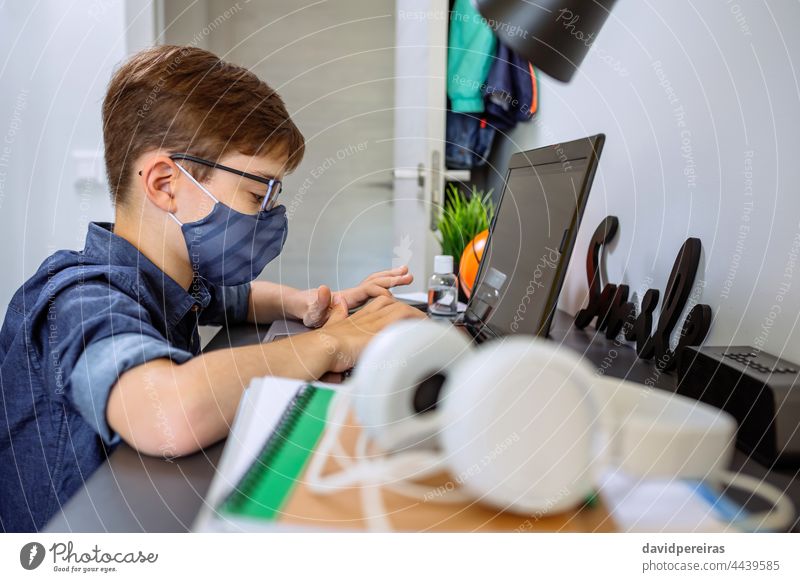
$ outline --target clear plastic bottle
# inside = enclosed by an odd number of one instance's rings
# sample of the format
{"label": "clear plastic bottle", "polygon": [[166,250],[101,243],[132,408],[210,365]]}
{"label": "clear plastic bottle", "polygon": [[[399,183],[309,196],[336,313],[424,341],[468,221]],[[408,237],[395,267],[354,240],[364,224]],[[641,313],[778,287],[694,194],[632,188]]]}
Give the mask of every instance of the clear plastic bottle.
{"label": "clear plastic bottle", "polygon": [[457,302],[458,298],[457,285],[457,279],[453,272],[453,257],[449,255],[439,255],[434,258],[434,273],[430,279],[428,289],[428,313],[432,315],[452,317],[457,316]]}
{"label": "clear plastic bottle", "polygon": [[465,319],[468,323],[475,324],[485,324],[488,320],[492,311],[496,306],[500,296],[500,291],[508,276],[494,268],[489,268],[485,278],[476,292],[469,309],[465,315]]}

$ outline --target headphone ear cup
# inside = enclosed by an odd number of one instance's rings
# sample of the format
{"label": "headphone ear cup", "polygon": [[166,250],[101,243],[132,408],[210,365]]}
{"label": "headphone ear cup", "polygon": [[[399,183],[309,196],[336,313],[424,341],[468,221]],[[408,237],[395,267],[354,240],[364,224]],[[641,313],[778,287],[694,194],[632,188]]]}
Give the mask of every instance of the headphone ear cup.
{"label": "headphone ear cup", "polygon": [[467,359],[461,361],[448,377],[441,407],[442,411],[440,439],[444,460],[455,480],[473,497],[501,509],[530,514],[560,511],[577,505],[593,491],[595,433],[589,429],[598,413],[589,392],[593,372],[574,355],[552,343],[533,337],[514,336],[489,342],[479,348]]}
{"label": "headphone ear cup", "polygon": [[391,325],[377,335],[367,347],[360,357],[352,378],[353,402],[357,418],[362,428],[384,451],[391,452],[410,447],[434,448],[439,426],[439,401],[449,368],[466,355],[474,352],[468,337],[450,324],[437,323],[430,320],[404,320]]}

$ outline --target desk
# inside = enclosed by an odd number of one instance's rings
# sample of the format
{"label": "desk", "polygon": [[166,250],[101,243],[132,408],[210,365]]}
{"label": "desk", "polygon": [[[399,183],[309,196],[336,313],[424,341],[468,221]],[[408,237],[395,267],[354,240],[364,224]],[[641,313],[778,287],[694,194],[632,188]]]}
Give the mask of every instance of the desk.
{"label": "desk", "polygon": [[[127,445],[118,446],[106,463],[90,476],[85,485],[49,522],[45,531],[52,532],[82,531],[137,532],[180,532],[189,530],[208,490],[223,447],[222,442],[196,454],[169,462],[161,459],[141,456]],[[607,340],[603,334],[595,334],[592,327],[582,331],[572,327],[572,318],[565,313],[557,312],[551,331],[551,339],[576,351],[610,376],[623,377],[633,381],[652,383],[660,389],[675,391],[676,374],[657,374],[653,363],[638,359],[634,350],[627,344]],[[794,473],[787,474],[770,471],[737,451],[733,469],[768,481],[786,492],[800,510],[800,477]],[[207,350],[230,346],[234,347],[258,342],[268,328],[246,325],[222,329],[208,345]],[[794,523],[793,531],[800,532],[800,516]]]}

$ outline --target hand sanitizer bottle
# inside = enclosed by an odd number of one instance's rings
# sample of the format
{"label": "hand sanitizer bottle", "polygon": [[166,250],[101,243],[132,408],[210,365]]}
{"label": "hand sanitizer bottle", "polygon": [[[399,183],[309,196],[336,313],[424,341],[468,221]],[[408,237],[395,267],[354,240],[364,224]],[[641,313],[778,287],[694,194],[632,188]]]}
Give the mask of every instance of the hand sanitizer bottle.
{"label": "hand sanitizer bottle", "polygon": [[446,316],[451,317],[457,315],[457,279],[453,272],[453,257],[449,255],[440,255],[435,257],[434,262],[434,273],[431,277],[428,288],[428,313],[437,316]]}

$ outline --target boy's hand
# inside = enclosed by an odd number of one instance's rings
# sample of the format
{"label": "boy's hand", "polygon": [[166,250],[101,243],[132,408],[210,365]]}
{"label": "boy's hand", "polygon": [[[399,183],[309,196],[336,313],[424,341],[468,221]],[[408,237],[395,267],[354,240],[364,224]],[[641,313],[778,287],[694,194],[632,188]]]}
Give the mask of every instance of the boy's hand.
{"label": "boy's hand", "polygon": [[328,286],[323,285],[316,289],[312,289],[302,292],[305,308],[302,314],[303,324],[309,327],[320,327],[327,322],[333,306],[340,298],[344,301],[349,309],[361,306],[368,300],[376,297],[383,296],[392,297],[388,289],[396,286],[407,285],[413,281],[413,276],[408,271],[408,266],[403,266],[393,269],[374,273],[363,280],[358,286],[333,293]]}
{"label": "boy's hand", "polygon": [[346,301],[349,308],[355,308],[360,306],[369,299],[383,295],[391,297],[391,293],[387,290],[393,287],[407,285],[413,282],[413,275],[408,272],[408,267],[405,265],[394,269],[373,273],[362,281],[358,286],[338,292]]}
{"label": "boy's hand", "polygon": [[348,317],[348,304],[342,298],[334,299],[335,303],[331,306],[326,324],[313,333],[319,334],[330,358],[330,372],[342,372],[352,367],[368,343],[382,330],[389,325],[402,319],[425,319],[424,313],[406,304],[385,296],[379,296],[358,312]]}

